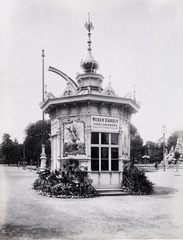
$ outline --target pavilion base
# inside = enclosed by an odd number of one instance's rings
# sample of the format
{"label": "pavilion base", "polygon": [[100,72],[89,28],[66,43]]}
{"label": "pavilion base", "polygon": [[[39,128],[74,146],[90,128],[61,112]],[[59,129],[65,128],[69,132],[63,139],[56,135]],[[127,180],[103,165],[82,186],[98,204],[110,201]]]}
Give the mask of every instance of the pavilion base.
{"label": "pavilion base", "polygon": [[98,196],[116,196],[119,195],[117,196],[125,195],[123,196],[127,195],[131,195],[127,192],[125,192],[121,189],[123,188],[106,189],[98,189],[100,188],[96,189],[97,193],[95,194]]}

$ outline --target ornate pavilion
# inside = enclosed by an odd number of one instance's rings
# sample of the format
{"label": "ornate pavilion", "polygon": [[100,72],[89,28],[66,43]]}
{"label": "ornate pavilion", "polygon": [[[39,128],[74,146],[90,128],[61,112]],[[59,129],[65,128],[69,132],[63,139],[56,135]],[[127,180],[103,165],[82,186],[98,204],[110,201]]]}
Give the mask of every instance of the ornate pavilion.
{"label": "ornate pavilion", "polygon": [[118,97],[110,83],[104,90],[102,86],[104,78],[101,74],[97,73],[99,65],[92,55],[91,50],[91,32],[93,25],[89,19],[85,26],[88,33],[88,42],[87,56],[85,60],[81,61],[80,65],[84,73],[76,75],[76,82],[59,70],[50,66],[49,70],[59,75],[66,80],[66,86],[61,97],[56,97],[51,93],[47,93],[44,100],[41,104],[41,108],[43,112],[49,114],[51,121],[51,169],[59,169],[64,159],[70,158],[79,160],[81,169],[87,167],[90,178],[93,180],[93,185],[97,188],[116,188],[121,186],[123,170],[123,161],[129,159],[130,153],[130,136],[129,131],[131,115],[138,112],[140,108],[135,99],[131,99],[131,97]]}

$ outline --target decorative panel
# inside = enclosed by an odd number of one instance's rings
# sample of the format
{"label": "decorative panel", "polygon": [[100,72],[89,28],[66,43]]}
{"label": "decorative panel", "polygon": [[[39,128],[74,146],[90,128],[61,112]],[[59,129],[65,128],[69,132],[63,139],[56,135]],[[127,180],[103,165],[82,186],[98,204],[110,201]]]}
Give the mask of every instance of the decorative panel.
{"label": "decorative panel", "polygon": [[84,121],[80,121],[74,120],[75,121],[65,122],[63,124],[63,156],[66,157],[69,155],[84,155],[86,154],[85,145],[86,145],[85,140],[85,125]]}

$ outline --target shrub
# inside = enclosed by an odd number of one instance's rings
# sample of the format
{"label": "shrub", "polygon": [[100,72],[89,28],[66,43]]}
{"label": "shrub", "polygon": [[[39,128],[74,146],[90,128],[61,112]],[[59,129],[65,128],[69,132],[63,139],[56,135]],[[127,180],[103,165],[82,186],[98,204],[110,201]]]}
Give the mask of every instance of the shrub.
{"label": "shrub", "polygon": [[86,169],[83,171],[79,168],[79,164],[78,160],[69,159],[64,162],[62,166],[62,169],[53,171],[49,170],[51,169],[46,169],[43,171],[38,172],[39,178],[34,181],[33,185],[33,189],[40,192],[43,195],[50,197],[70,198],[87,197],[92,197],[96,194],[96,190],[92,185],[92,180],[88,178],[88,173]]}
{"label": "shrub", "polygon": [[154,191],[154,184],[150,181],[148,179],[145,175],[145,171],[143,169],[139,168],[136,166],[134,164],[131,160],[129,163],[125,165],[123,175],[123,179],[122,188],[123,188],[128,192],[135,195],[141,195],[146,194],[144,195],[152,194]]}

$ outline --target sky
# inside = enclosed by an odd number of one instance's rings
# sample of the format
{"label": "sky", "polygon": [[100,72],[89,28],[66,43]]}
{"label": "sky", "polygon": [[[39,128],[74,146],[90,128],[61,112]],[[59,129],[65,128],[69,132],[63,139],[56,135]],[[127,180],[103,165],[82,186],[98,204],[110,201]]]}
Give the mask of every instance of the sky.
{"label": "sky", "polygon": [[87,21],[89,11],[90,19],[94,26],[91,37],[92,45],[92,55],[99,63],[100,69],[96,72],[104,75],[103,87],[107,87],[111,75],[111,84],[119,97],[123,97],[128,93],[133,93],[135,87],[137,101],[141,103],[140,111],[132,116],[131,121],[136,127],[144,142],[149,141],[157,142],[162,136],[162,125],[166,124],[167,130],[166,135],[167,139],[175,130],[183,130],[183,10],[183,0],[51,0],[0,0],[0,7],[0,125],[0,143],[4,133],[10,134],[12,141],[16,138],[21,144],[25,136],[25,129],[28,125],[42,119],[42,113],[38,104],[42,101],[42,49],[45,50],[44,76],[48,91],[58,97],[62,94],[66,84],[64,79],[52,72],[48,71],[49,66],[57,68],[75,80],[77,72],[82,73],[79,62],[86,57],[88,36],[84,25]]}

